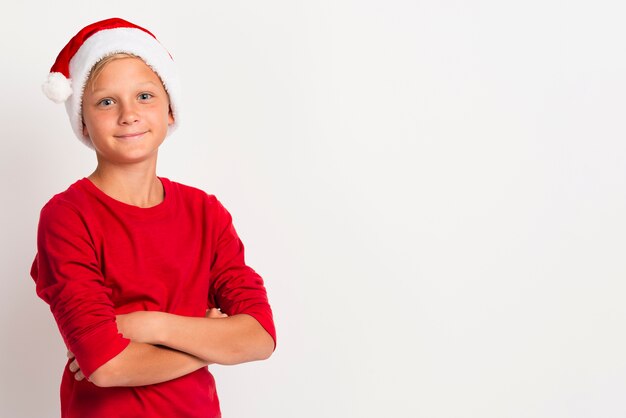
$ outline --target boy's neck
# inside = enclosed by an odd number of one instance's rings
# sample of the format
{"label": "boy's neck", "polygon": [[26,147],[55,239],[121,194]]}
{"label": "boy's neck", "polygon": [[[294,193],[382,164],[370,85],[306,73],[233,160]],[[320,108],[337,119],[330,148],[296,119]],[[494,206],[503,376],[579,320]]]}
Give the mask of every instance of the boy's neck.
{"label": "boy's neck", "polygon": [[155,206],[161,203],[164,198],[164,190],[162,184],[156,175],[156,167],[146,169],[135,166],[119,166],[113,167],[100,163],[96,169],[88,178],[91,182],[103,192],[114,199],[130,205],[145,208]]}

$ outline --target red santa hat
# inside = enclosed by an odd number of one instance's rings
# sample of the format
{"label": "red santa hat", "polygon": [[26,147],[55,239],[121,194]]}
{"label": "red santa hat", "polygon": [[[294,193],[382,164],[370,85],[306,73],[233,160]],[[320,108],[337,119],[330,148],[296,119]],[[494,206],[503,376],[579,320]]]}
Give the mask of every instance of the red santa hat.
{"label": "red santa hat", "polygon": [[168,135],[180,124],[180,87],[175,65],[169,53],[159,42],[151,32],[139,26],[118,18],[113,18],[91,24],[78,32],[61,51],[51,69],[47,80],[42,87],[47,97],[57,103],[65,102],[66,109],[73,129],[77,137],[88,146],[92,147],[90,139],[83,134],[82,109],[82,95],[91,70],[95,64],[107,56],[119,53],[129,53],[140,57],[160,78],[169,96],[174,122],[169,128]]}

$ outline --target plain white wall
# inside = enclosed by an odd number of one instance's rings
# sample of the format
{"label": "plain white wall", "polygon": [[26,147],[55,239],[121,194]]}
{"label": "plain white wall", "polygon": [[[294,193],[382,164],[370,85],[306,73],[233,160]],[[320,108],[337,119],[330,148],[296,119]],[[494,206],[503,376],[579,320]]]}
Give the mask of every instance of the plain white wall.
{"label": "plain white wall", "polygon": [[2,94],[0,117],[2,130],[1,183],[0,417],[58,417],[58,388],[66,353],[47,306],[36,297],[30,274],[39,209],[53,195],[93,170],[95,159],[73,136],[63,107],[46,100],[39,88],[60,49],[80,27],[105,17],[120,16],[150,28],[174,56],[180,68],[184,89],[184,125],[161,149],[159,174],[215,193],[231,211],[247,249],[247,259],[266,279],[278,329],[279,346],[269,362],[214,368],[225,417],[546,417],[625,417],[626,376],[626,281],[626,151],[624,115],[626,104],[625,6],[619,1],[419,1],[381,0],[177,2],[141,1],[15,3],[4,9],[0,35]]}

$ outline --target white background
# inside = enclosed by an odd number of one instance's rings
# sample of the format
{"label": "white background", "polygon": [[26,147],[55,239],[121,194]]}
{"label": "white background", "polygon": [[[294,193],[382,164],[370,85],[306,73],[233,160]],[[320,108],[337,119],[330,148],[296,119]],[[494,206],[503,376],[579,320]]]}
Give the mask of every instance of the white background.
{"label": "white background", "polygon": [[44,202],[96,167],[93,153],[74,138],[63,106],[47,101],[39,88],[61,47],[84,25],[107,17],[120,16],[152,30],[178,61],[184,89],[183,125],[161,149],[159,174],[216,194],[230,210],[247,249],[247,261],[265,277],[280,339],[277,351],[268,362],[214,368],[225,417],[496,417],[626,417],[626,280],[626,151],[624,114],[626,109],[626,8],[621,1],[505,1],[293,0],[197,2],[136,1],[57,2],[17,2],[3,11],[0,39],[2,81],[0,179],[2,190],[0,268],[0,417],[58,417],[58,388],[66,354],[48,307],[36,297],[29,270],[34,254],[38,213]]}

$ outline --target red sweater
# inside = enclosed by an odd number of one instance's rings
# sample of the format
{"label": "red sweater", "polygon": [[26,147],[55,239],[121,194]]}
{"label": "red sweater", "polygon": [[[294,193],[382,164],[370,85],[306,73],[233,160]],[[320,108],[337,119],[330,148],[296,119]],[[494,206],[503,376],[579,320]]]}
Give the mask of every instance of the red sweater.
{"label": "red sweater", "polygon": [[[161,311],[181,315],[203,317],[207,308],[218,307],[229,315],[246,313],[254,317],[275,340],[275,329],[262,278],[244,263],[244,248],[233,227],[231,216],[215,197],[196,189],[161,178],[165,193],[164,202],[151,208],[141,208],[122,203],[106,195],[87,179],[80,180],[50,200],[41,211],[38,233],[38,253],[33,264],[31,274],[36,283],[37,294],[49,304],[67,348],[72,351],[86,376],[121,352],[130,342],[117,331],[115,315],[141,310]],[[101,388],[85,380],[78,382],[66,366],[61,385],[62,418],[85,417],[204,417],[220,417],[220,412],[214,379],[206,367],[177,379],[150,386]]]}

